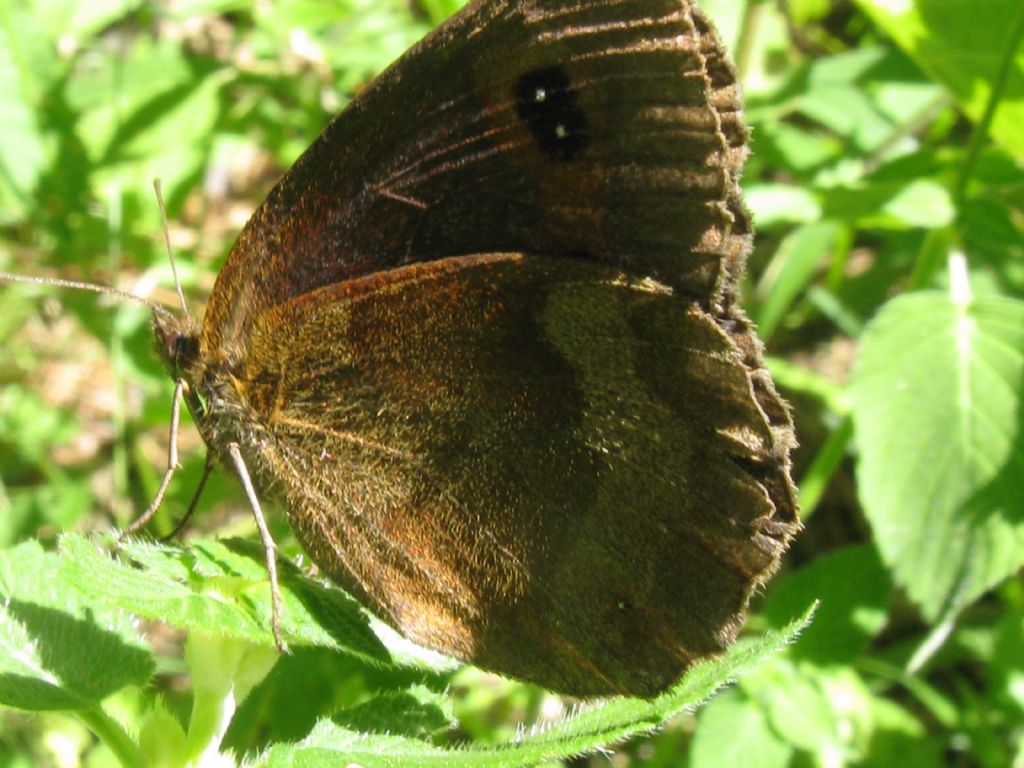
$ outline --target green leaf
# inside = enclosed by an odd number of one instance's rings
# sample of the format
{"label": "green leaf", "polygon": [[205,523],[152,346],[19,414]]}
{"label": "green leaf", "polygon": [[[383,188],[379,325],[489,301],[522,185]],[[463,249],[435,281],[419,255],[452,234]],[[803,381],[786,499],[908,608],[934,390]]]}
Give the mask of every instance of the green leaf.
{"label": "green leaf", "polygon": [[789,765],[794,751],[793,747],[780,739],[770,727],[763,711],[754,701],[730,691],[713,699],[701,710],[690,756],[690,764],[702,768],[733,768],[740,765],[746,768],[784,768]]}
{"label": "green leaf", "polygon": [[49,446],[70,442],[79,433],[79,427],[74,418],[62,411],[48,409],[45,403],[35,391],[10,384],[0,391],[0,434],[6,444],[12,446],[29,461],[44,464],[49,463]]}
{"label": "green leaf", "polygon": [[871,151],[878,147],[892,131],[891,125],[878,111],[864,88],[854,83],[837,83],[818,83],[816,88],[810,88],[801,101],[799,112],[804,116],[829,128],[840,136],[848,137],[860,151]]}
{"label": "green leaf", "polygon": [[[398,668],[363,663],[357,658],[320,647],[295,646],[290,653],[282,656],[269,674],[244,701],[233,718],[222,747],[238,754],[254,754],[276,742],[296,742],[310,733],[318,720],[328,717],[357,731],[377,731],[374,723],[383,720],[375,703],[381,699],[381,708],[389,711],[397,718],[385,731],[418,736],[425,734],[410,732],[416,722],[429,731],[433,717],[442,709],[447,720],[447,706],[436,702],[434,706],[416,692],[428,684],[431,691],[447,691],[448,677],[406,667]],[[408,696],[415,696],[422,705],[417,708],[410,703],[402,713],[396,705],[401,700],[409,702]]]}
{"label": "green leaf", "polygon": [[[96,57],[88,61],[88,65],[74,70],[69,74],[66,92],[67,107],[79,115],[76,134],[91,158],[98,162],[106,162],[121,157],[128,148],[128,142],[136,140],[135,151],[153,150],[159,152],[167,148],[154,141],[147,144],[143,142],[147,129],[173,108],[176,103],[165,94],[180,94],[197,85],[198,73],[192,72],[188,60],[180,49],[169,42],[142,37],[136,39],[117,57]],[[133,75],[127,78],[118,76],[125,69]],[[108,170],[107,166],[100,165],[99,170]]]}
{"label": "green leaf", "polygon": [[794,663],[789,657],[778,657],[763,665],[739,682],[739,691],[762,710],[772,732],[785,743],[817,757],[817,763],[824,765],[841,765],[853,763],[849,758],[858,753],[871,731],[871,690],[855,671],[845,666],[820,667],[809,663]]}
{"label": "green leaf", "polygon": [[38,17],[52,38],[56,40],[61,37],[84,38],[96,33],[138,8],[142,4],[140,0],[91,0],[87,4],[74,0],[47,0],[47,2],[38,2],[34,3]]}
{"label": "green leaf", "polygon": [[754,214],[759,226],[768,227],[787,222],[814,222],[821,218],[821,204],[811,192],[803,188],[790,185],[761,183],[751,186],[745,190],[747,202]]}
{"label": "green leaf", "polygon": [[[299,46],[306,46],[305,57],[313,60],[324,59],[341,77],[336,84],[344,93],[351,93],[381,71],[430,30],[431,25],[425,24],[422,16],[413,13],[409,3],[396,0],[379,0],[373,3],[357,3],[349,5],[334,3],[273,3],[256,6],[255,21],[265,36],[266,56],[278,56],[285,46],[296,48],[295,30],[318,31],[319,45],[308,39],[299,38]],[[443,13],[453,3],[447,2],[438,6],[437,11]]]}
{"label": "green leaf", "polygon": [[742,683],[744,692],[757,692],[757,700],[765,709],[768,722],[772,728],[785,742],[811,753],[830,751],[840,742],[841,714],[832,707],[822,678],[810,664],[799,667],[785,660],[766,665]]}
{"label": "green leaf", "polygon": [[102,160],[115,169],[115,178],[121,179],[124,171],[117,164],[124,161],[134,172],[140,171],[152,178],[161,178],[169,197],[179,192],[179,187],[194,183],[194,177],[201,171],[212,134],[221,113],[221,90],[230,75],[226,70],[213,72],[201,78],[196,77],[181,86],[153,96],[116,125],[116,131],[107,149],[109,155]]}
{"label": "green leaf", "polygon": [[864,544],[848,546],[820,557],[801,569],[787,575],[776,583],[766,598],[764,612],[773,625],[782,626],[800,613],[809,602],[819,600],[814,623],[802,634],[800,642],[790,650],[794,658],[810,660],[820,664],[851,663],[884,626],[891,589],[891,583],[874,546]]}
{"label": "green leaf", "polygon": [[931,768],[946,763],[945,743],[934,735],[909,711],[896,702],[876,696],[871,703],[873,726],[865,759],[857,763],[863,768],[889,768],[897,764],[903,768]]}
{"label": "green leaf", "polygon": [[841,231],[840,225],[834,221],[823,221],[796,228],[784,238],[757,286],[757,294],[765,300],[755,318],[762,338],[766,340],[770,338],[792,303],[807,286],[830,252],[834,251]]}
{"label": "green leaf", "polygon": [[4,601],[0,616],[0,704],[31,710],[80,709],[98,705],[101,700],[125,686],[145,684],[155,667],[151,652],[137,635],[134,618],[126,612],[97,605],[83,598],[73,584],[73,578],[59,557],[43,551],[37,542],[28,542],[16,548],[0,552],[0,597]]}
{"label": "green leaf", "polygon": [[[65,535],[61,540],[61,551],[79,589],[95,602],[215,636],[231,637],[257,644],[271,645],[269,584],[263,565],[263,548],[248,542],[196,541],[187,550],[141,542],[125,542],[121,550],[128,563],[110,558],[81,536]],[[383,665],[389,658],[388,652],[370,629],[368,620],[357,603],[340,590],[301,576],[292,564],[279,560],[282,601],[282,634],[287,642],[325,646]]]}
{"label": "green leaf", "polygon": [[0,9],[0,112],[3,116],[3,139],[0,143],[0,222],[6,223],[26,214],[31,208],[32,195],[49,159],[46,139],[38,123],[37,105],[52,73],[52,60],[37,55],[41,44],[37,21],[16,4]]}
{"label": "green leaf", "polygon": [[448,698],[421,686],[415,686],[403,691],[387,691],[369,701],[334,714],[332,720],[354,731],[365,733],[388,733],[427,739],[431,734],[449,726],[452,722],[451,703]]}
{"label": "green leaf", "polygon": [[532,766],[593,751],[633,735],[652,731],[680,712],[694,708],[703,702],[718,688],[755,667],[790,643],[809,621],[809,612],[781,631],[772,631],[755,640],[737,643],[720,658],[703,662],[694,668],[672,689],[652,700],[618,698],[586,706],[570,717],[542,731],[492,746],[469,746],[456,749],[444,749],[417,739],[388,735],[359,733],[340,727],[329,721],[321,721],[311,734],[300,743],[274,746],[255,764],[264,768],[300,765],[310,768],[355,764],[368,768],[464,767],[511,768],[515,766]]}
{"label": "green leaf", "polygon": [[756,160],[768,167],[782,166],[797,172],[805,172],[818,167],[840,155],[843,148],[842,143],[831,136],[827,136],[784,122],[769,119],[758,125],[752,137],[752,151]]}
{"label": "green leaf", "polygon": [[945,226],[953,221],[955,210],[948,191],[938,183],[925,179],[917,179],[908,182],[904,180],[890,181],[872,181],[853,187],[840,187],[827,191],[823,210],[825,215],[855,222],[864,227],[892,229],[920,228],[937,228]]}
{"label": "green leaf", "polygon": [[954,300],[939,291],[903,295],[887,304],[866,330],[850,389],[859,457],[858,478],[861,498],[883,559],[895,578],[932,621],[969,602],[1024,564],[1024,494],[1020,493],[1024,469],[1024,408],[1020,407],[1024,367],[1024,302],[996,297]]}
{"label": "green leaf", "polygon": [[1010,610],[1000,619],[996,628],[994,655],[990,663],[986,665],[986,675],[989,679],[991,688],[1004,711],[1013,712],[1019,717],[1024,713],[1024,612],[1019,608],[1015,610]]}
{"label": "green leaf", "polygon": [[1024,158],[1024,46],[1020,45],[1024,7],[1019,0],[986,0],[982,5],[975,0],[920,0],[896,3],[886,0],[857,0],[858,5],[927,72],[951,91],[964,111],[976,122],[982,117],[1006,55],[1012,55],[1012,60],[999,105],[991,125],[991,136],[1019,158]]}

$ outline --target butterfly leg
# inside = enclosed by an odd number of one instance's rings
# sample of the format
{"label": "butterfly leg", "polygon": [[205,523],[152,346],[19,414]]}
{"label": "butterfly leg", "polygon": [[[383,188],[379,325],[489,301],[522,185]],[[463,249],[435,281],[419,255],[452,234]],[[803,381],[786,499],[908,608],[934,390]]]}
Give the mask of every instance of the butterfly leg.
{"label": "butterfly leg", "polygon": [[255,519],[265,550],[266,565],[270,582],[272,607],[272,630],[276,646],[282,652],[288,652],[282,639],[280,631],[281,600],[276,563],[277,547],[269,531],[259,500],[237,442],[228,444],[228,454],[241,482]]}
{"label": "butterfly leg", "polygon": [[181,467],[178,458],[178,450],[177,441],[179,428],[181,405],[184,386],[184,380],[180,378],[176,380],[174,393],[172,399],[172,407],[167,466],[160,485],[152,501],[146,511],[132,523],[122,532],[121,537],[131,535],[147,524],[159,509],[175,471]]}
{"label": "butterfly leg", "polygon": [[213,454],[208,453],[206,462],[203,473],[197,486],[186,512],[178,522],[171,532],[160,538],[160,542],[167,542],[172,541],[184,530],[194,513],[209,477],[214,468],[214,461]]}

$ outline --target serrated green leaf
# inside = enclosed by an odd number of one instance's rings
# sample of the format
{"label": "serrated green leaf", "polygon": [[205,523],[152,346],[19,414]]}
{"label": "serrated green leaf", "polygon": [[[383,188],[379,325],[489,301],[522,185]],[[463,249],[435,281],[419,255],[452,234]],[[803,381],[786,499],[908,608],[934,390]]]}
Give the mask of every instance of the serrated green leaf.
{"label": "serrated green leaf", "polygon": [[469,768],[508,768],[530,766],[591,752],[633,735],[652,731],[677,714],[700,705],[719,688],[778,652],[797,635],[810,619],[808,614],[781,631],[773,631],[755,640],[737,643],[720,658],[706,661],[693,668],[674,688],[652,700],[618,698],[585,706],[573,715],[543,730],[494,746],[472,746],[456,749],[444,749],[417,739],[354,732],[323,720],[308,738],[297,744],[274,746],[254,764],[262,768],[301,765],[310,768],[355,764],[368,768]]}
{"label": "serrated green leaf", "polygon": [[73,584],[73,574],[64,569],[61,558],[43,551],[36,541],[0,553],[0,597],[4,602],[0,614],[0,704],[29,710],[80,709],[96,705],[105,697],[128,685],[142,685],[150,678],[154,668],[152,654],[136,633],[134,620],[128,612],[95,605],[83,598]]}
{"label": "serrated green leaf", "polygon": [[[146,570],[112,559],[80,536],[67,535],[60,541],[67,568],[74,569],[77,587],[100,604],[115,606],[143,617],[162,620],[170,624],[216,636],[231,637],[257,644],[273,644],[270,628],[271,602],[261,546],[241,541],[197,541],[187,549],[126,542],[121,552],[131,561],[137,553]],[[379,664],[387,663],[390,655],[371,629],[359,605],[341,591],[303,577],[291,563],[279,561],[282,602],[282,632],[287,642],[327,646]]]}
{"label": "serrated green leaf", "polygon": [[971,601],[1024,564],[1024,494],[1020,493],[1024,467],[1024,409],[1020,406],[1024,367],[1024,302],[994,297],[959,302],[938,291],[904,295],[888,303],[866,330],[850,387],[859,455],[858,478],[861,498],[882,557],[896,580],[933,620]]}
{"label": "serrated green leaf", "polygon": [[356,732],[367,733],[394,734],[418,738],[425,738],[451,724],[453,720],[451,702],[449,698],[421,686],[414,686],[406,690],[385,692],[369,701],[334,714],[331,719],[336,723]]}
{"label": "serrated green leaf", "polygon": [[308,646],[295,646],[290,654],[283,655],[268,675],[245,700],[233,719],[224,743],[226,748],[240,754],[249,753],[276,742],[296,742],[309,734],[318,720],[325,717],[334,717],[337,713],[361,703],[371,705],[377,697],[404,693],[422,684],[430,685],[431,690],[446,690],[446,679],[417,669],[387,667],[361,662],[357,659],[323,648]]}

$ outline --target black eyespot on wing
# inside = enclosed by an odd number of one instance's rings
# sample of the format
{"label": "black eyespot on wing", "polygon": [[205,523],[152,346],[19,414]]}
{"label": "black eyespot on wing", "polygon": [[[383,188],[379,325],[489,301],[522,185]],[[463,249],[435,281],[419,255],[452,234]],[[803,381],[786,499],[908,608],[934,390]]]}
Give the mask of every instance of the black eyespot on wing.
{"label": "black eyespot on wing", "polygon": [[531,71],[518,78],[515,91],[516,112],[526,123],[543,153],[555,159],[565,161],[572,161],[587,145],[586,120],[584,113],[577,103],[579,93],[570,87],[570,79],[564,70],[556,65]]}

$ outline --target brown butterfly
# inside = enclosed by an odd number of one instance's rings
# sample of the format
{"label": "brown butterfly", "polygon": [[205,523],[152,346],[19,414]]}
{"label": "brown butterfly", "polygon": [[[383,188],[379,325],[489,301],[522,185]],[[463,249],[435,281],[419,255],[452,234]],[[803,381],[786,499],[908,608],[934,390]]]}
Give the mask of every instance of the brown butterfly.
{"label": "brown butterfly", "polygon": [[737,635],[751,592],[773,571],[798,524],[788,455],[794,440],[789,415],[762,364],[761,344],[737,303],[736,286],[750,245],[751,225],[736,184],[748,141],[733,72],[710,24],[690,0],[477,0],[410,50],[337,117],[272,191],[242,232],[216,282],[202,328],[159,312],[154,318],[159,345],[212,454],[255,485],[249,497],[279,496],[300,542],[322,570],[414,641],[494,670],[575,695],[655,694],[694,662],[723,649]]}

